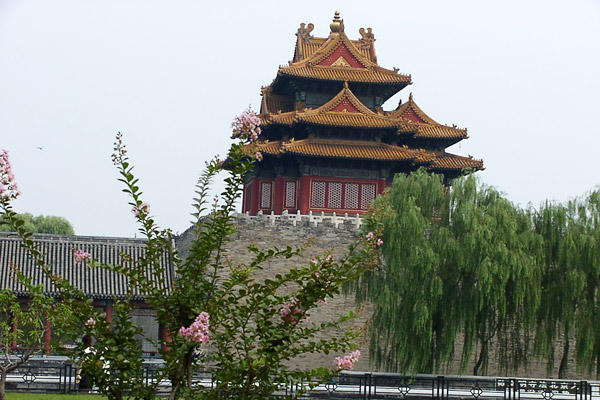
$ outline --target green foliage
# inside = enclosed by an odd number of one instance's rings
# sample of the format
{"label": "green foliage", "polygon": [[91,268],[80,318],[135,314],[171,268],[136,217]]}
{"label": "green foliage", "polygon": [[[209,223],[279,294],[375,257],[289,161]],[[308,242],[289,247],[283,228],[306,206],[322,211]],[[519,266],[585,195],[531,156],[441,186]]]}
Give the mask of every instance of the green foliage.
{"label": "green foliage", "polygon": [[539,261],[544,268],[543,283],[542,283],[544,299],[538,311],[538,321],[539,327],[535,340],[536,353],[548,357],[548,367],[552,368],[555,361],[555,344],[561,337],[563,344],[559,367],[559,377],[565,376],[567,369],[567,361],[572,342],[575,341],[575,357],[579,366],[588,372],[594,370],[599,371],[600,336],[597,332],[597,323],[600,312],[599,280],[600,276],[600,206],[600,192],[594,191],[583,198],[571,200],[565,205],[547,202],[541,208],[534,220],[536,233],[542,238],[544,245]]}
{"label": "green foliage", "polygon": [[471,176],[455,181],[449,193],[439,176],[420,171],[409,176],[398,175],[390,192],[376,199],[374,220],[383,230],[383,263],[381,267],[363,275],[356,285],[358,301],[373,301],[375,306],[371,336],[371,356],[378,367],[405,372],[434,372],[453,359],[458,337],[463,339],[462,368],[474,361],[473,374],[485,370],[489,356],[489,346],[492,339],[501,345],[501,355],[505,367],[514,367],[523,362],[528,347],[520,339],[522,333],[528,332],[535,319],[535,312],[540,301],[540,271],[530,250],[535,242],[528,213],[517,209],[492,188],[478,183],[475,177]]}
{"label": "green foliage", "polygon": [[60,321],[66,310],[59,305],[53,304],[54,300],[44,295],[43,288],[38,286],[32,286],[29,280],[20,275],[21,281],[25,284],[29,292],[28,301],[25,302],[9,290],[0,291],[0,399],[5,400],[5,382],[7,374],[26,363],[31,356],[44,350],[44,339],[46,334],[47,322],[51,323]]}
{"label": "green foliage", "polygon": [[[38,233],[55,234],[74,235],[74,230],[69,221],[62,217],[56,216],[44,216],[42,215],[34,216],[30,213],[25,213],[21,214],[18,214],[24,223],[23,227],[29,232]],[[13,230],[8,220],[4,222],[2,218],[0,218],[0,232],[9,232]]]}
{"label": "green foliage", "polygon": [[78,395],[76,394],[67,394],[45,393],[27,393],[19,392],[17,393],[7,393],[7,400],[102,400],[107,398],[99,395],[85,394]]}
{"label": "green foliage", "polygon": [[[315,382],[327,380],[335,371],[323,368],[300,372],[289,369],[288,361],[302,354],[318,352],[342,352],[353,348],[360,331],[349,330],[340,336],[328,337],[326,331],[356,316],[352,311],[321,324],[310,322],[309,315],[318,309],[320,302],[339,294],[341,286],[355,279],[373,264],[372,258],[377,252],[372,238],[350,246],[346,255],[338,260],[326,253],[302,267],[291,268],[288,272],[259,282],[254,276],[265,262],[294,256],[304,249],[261,249],[251,246],[252,261],[246,264],[235,264],[225,256],[225,246],[234,230],[232,216],[246,177],[255,163],[247,154],[254,154],[255,126],[248,130],[246,125],[259,118],[246,115],[235,134],[238,139],[230,148],[227,160],[228,175],[225,179],[226,187],[219,197],[220,201],[209,207],[208,190],[215,175],[223,170],[223,162],[216,159],[209,162],[198,183],[194,217],[195,236],[186,258],[181,258],[172,245],[172,231],[159,229],[149,213],[149,206],[142,201],[138,180],[134,176],[119,133],[113,157],[139,223],[141,232],[147,239],[146,254],[123,265],[102,265],[92,260],[90,267],[107,269],[128,278],[129,297],[116,301],[112,321],[92,306],[92,300],[66,280],[52,273],[19,216],[11,210],[9,198],[0,198],[3,215],[23,240],[23,245],[59,291],[61,304],[72,312],[63,318],[64,333],[74,340],[84,332],[98,339],[92,349],[81,343],[75,351],[85,370],[92,374],[101,392],[110,399],[153,399],[161,379],[168,379],[172,385],[169,398],[207,398],[264,399],[281,384],[295,379]],[[144,333],[131,322],[132,298],[138,292],[157,314],[157,320],[168,334],[168,339],[156,342],[165,364],[153,381],[147,381],[143,373],[139,338]],[[202,312],[210,314],[210,347],[184,336],[180,329],[189,327]],[[209,365],[217,382],[211,389],[194,385],[193,374],[198,368]],[[158,284],[154,280],[164,272],[165,265],[160,263],[162,255],[168,255],[175,269],[175,280],[171,286]],[[300,390],[289,396],[296,397],[302,394]]]}
{"label": "green foliage", "polygon": [[547,362],[549,372],[555,366],[557,343],[562,343],[559,356],[558,377],[565,378],[568,358],[574,358],[579,368],[587,372],[600,371],[600,332],[597,328],[600,312],[600,192],[596,191],[564,204],[546,202],[537,210],[522,210],[503,198],[495,189],[479,183],[473,175],[455,180],[451,189],[446,189],[438,176],[421,171],[409,176],[398,176],[389,192],[376,200],[374,218],[367,220],[367,229],[382,229],[384,242],[382,266],[366,273],[354,284],[359,302],[374,302],[373,328],[371,332],[371,355],[377,367],[406,372],[434,372],[456,357],[455,350],[459,337],[462,342],[462,368],[472,365],[474,374],[485,373],[492,344],[501,367],[506,371],[518,368],[534,355]]}

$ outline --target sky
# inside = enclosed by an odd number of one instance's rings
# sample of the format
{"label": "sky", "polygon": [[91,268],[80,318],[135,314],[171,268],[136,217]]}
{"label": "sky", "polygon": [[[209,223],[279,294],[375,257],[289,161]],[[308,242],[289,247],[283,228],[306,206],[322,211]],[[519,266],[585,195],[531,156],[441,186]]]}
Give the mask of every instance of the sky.
{"label": "sky", "polygon": [[[326,38],[335,10],[340,10],[349,39],[359,39],[359,28],[373,28],[379,65],[412,75],[413,83],[387,102],[383,109],[393,109],[412,92],[415,102],[436,121],[468,128],[469,137],[447,151],[484,160],[486,170],[478,173],[482,181],[502,191],[515,205],[536,207],[547,199],[563,202],[599,186],[600,113],[600,0],[507,0],[435,0],[379,2],[314,0],[292,1],[112,0],[0,0],[0,148],[10,151],[14,174],[23,195],[13,203],[16,211],[65,217],[73,224],[76,234],[133,237],[138,229],[110,158],[116,133],[121,131],[146,201],[159,225],[183,233],[190,225],[194,187],[207,159],[225,154],[230,142],[232,118],[249,107],[260,109],[260,88],[274,80],[279,65],[285,64],[294,56],[295,34],[301,22],[315,24],[314,36]],[[221,190],[221,183],[215,183],[215,194]]]}

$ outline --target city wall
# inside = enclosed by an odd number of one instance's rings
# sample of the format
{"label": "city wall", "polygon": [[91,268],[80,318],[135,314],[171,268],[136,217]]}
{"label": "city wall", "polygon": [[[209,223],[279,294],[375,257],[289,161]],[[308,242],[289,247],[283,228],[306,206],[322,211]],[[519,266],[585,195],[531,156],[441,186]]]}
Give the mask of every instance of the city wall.
{"label": "city wall", "polygon": [[[252,244],[262,249],[268,249],[273,247],[300,246],[311,243],[301,257],[274,260],[263,265],[264,269],[258,272],[256,278],[260,280],[284,272],[291,267],[307,265],[310,259],[329,251],[338,256],[343,255],[349,245],[358,239],[362,223],[361,218],[355,215],[324,215],[320,214],[300,215],[283,213],[283,215],[264,215],[250,216],[246,214],[236,214],[233,219],[236,230],[226,248],[228,257],[236,263],[250,262],[251,256],[247,249]],[[532,359],[525,369],[509,371],[501,371],[494,354],[490,354],[487,375],[506,376],[550,377],[557,378],[558,359],[555,370],[550,373],[546,372],[546,366]],[[344,313],[357,308],[353,296],[340,295],[333,300],[329,300],[310,316],[312,322],[328,321]],[[331,367],[333,358],[338,355],[309,354],[294,360],[294,365],[301,369],[320,366]],[[369,364],[368,334],[360,348],[362,356],[355,369],[362,371],[372,370]],[[456,350],[456,359],[445,368],[436,373],[457,374],[462,347],[459,339]],[[189,230],[178,237],[177,246],[180,252],[184,255],[192,237]],[[370,318],[370,307],[362,307],[361,316],[352,323],[358,326],[364,326]],[[570,359],[568,378],[580,379],[595,377],[577,374],[574,362]],[[330,335],[342,334],[343,328],[329,332]],[[557,358],[560,357],[562,343],[557,343]],[[473,367],[468,367],[465,373],[469,374]]]}

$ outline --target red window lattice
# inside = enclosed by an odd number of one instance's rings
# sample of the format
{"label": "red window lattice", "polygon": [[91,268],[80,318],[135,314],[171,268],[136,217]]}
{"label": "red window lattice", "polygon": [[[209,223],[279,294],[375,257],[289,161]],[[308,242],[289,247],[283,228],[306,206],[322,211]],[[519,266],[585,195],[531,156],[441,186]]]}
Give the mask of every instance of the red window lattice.
{"label": "red window lattice", "polygon": [[261,185],[261,195],[260,199],[261,199],[260,205],[261,209],[269,209],[271,208],[272,186],[271,182],[262,182]]}
{"label": "red window lattice", "polygon": [[362,184],[361,187],[361,209],[367,209],[372,202],[374,201],[376,193],[376,189],[374,184]]}
{"label": "red window lattice", "polygon": [[285,198],[284,207],[287,208],[295,208],[296,206],[296,182],[288,181],[287,181],[285,185]]}
{"label": "red window lattice", "polygon": [[328,208],[342,208],[342,188],[343,184],[338,182],[331,182],[328,186],[328,205],[327,203]]}
{"label": "red window lattice", "polygon": [[345,186],[345,209],[358,209],[359,199],[359,185],[354,183],[347,183]]}
{"label": "red window lattice", "polygon": [[313,181],[311,187],[311,207],[318,208],[325,208],[325,204],[326,182]]}
{"label": "red window lattice", "polygon": [[376,197],[376,184],[366,184],[335,182],[312,181],[311,189],[311,207],[316,208],[343,209],[352,210],[367,209]]}

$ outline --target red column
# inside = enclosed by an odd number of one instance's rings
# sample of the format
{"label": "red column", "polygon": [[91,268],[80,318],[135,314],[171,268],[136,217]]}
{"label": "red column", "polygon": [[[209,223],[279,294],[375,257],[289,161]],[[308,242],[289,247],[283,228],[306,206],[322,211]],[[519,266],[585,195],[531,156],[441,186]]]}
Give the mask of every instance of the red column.
{"label": "red column", "polygon": [[250,209],[247,211],[250,211],[250,215],[255,215],[258,213],[259,207],[259,183],[258,178],[253,178],[251,182],[249,193],[250,197]]}
{"label": "red column", "polygon": [[298,200],[298,208],[301,214],[308,214],[309,210],[310,202],[310,176],[302,176],[299,181]]}
{"label": "red column", "polygon": [[46,355],[50,355],[51,345],[51,343],[52,329],[50,320],[47,318],[45,322],[44,342],[44,346]]}
{"label": "red column", "polygon": [[113,304],[111,303],[107,303],[105,307],[106,319],[106,321],[109,325],[112,321],[113,313]]}
{"label": "red column", "polygon": [[283,210],[283,206],[285,187],[284,189],[285,183],[283,177],[278,176],[273,183],[274,187],[273,189],[274,191],[273,206],[273,210],[276,215],[281,215]]}
{"label": "red column", "polygon": [[244,187],[242,199],[242,213],[244,213],[249,210],[247,210],[248,192],[250,188],[249,185],[245,185]]}
{"label": "red column", "polygon": [[385,179],[381,179],[377,181],[377,194],[379,194],[383,193],[383,192],[387,186],[386,181]]}

